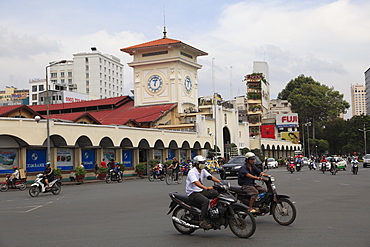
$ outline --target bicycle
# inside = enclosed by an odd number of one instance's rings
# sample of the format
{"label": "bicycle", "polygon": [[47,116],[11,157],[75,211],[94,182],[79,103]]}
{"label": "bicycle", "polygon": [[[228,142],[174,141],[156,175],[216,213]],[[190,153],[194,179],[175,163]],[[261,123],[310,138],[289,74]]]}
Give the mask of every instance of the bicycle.
{"label": "bicycle", "polygon": [[[166,181],[167,185],[171,185],[173,181],[175,181],[176,174],[175,173],[172,169],[168,169],[166,173]],[[180,184],[182,183],[183,176],[183,172],[181,171],[179,171],[178,174],[178,178],[177,183]]]}

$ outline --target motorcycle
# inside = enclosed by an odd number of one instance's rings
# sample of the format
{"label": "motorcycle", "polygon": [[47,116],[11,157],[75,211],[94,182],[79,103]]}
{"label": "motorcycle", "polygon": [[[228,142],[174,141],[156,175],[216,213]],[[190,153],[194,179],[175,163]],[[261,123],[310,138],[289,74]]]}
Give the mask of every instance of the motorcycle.
{"label": "motorcycle", "polygon": [[295,170],[295,163],[292,161],[291,160],[288,164],[287,168],[288,172],[289,170],[292,174]]}
{"label": "motorcycle", "polygon": [[332,175],[336,175],[338,171],[337,166],[335,162],[330,162],[330,171]]}
{"label": "motorcycle", "polygon": [[[267,189],[267,193],[260,193],[253,206],[257,211],[257,213],[253,213],[254,216],[263,216],[268,213],[273,216],[274,219],[278,224],[286,226],[291,224],[294,222],[297,213],[294,204],[290,200],[288,195],[277,194],[276,187],[274,184],[275,178],[276,177],[270,176],[266,177],[263,177],[263,181],[266,185]],[[231,186],[230,189],[231,193],[235,195],[237,199],[246,205],[249,205],[250,196],[239,186]]]}
{"label": "motorcycle", "polygon": [[109,184],[110,183],[113,181],[118,181],[116,182],[121,183],[123,180],[123,176],[121,171],[115,172],[114,169],[110,169],[108,172],[108,173],[105,178],[105,182]]}
{"label": "motorcycle", "polygon": [[352,168],[352,170],[351,168],[353,174],[356,175],[357,175],[359,167],[359,162],[357,160],[353,159],[351,162]]}
{"label": "motorcycle", "polygon": [[299,162],[297,162],[296,166],[296,170],[298,173],[301,169],[301,163]]}
{"label": "motorcycle", "polygon": [[[252,214],[248,211],[248,207],[240,203],[238,203],[236,198],[229,192],[230,184],[229,182],[222,181],[219,183],[215,183],[213,188],[219,192],[218,196],[210,201],[210,205],[206,217],[207,222],[211,224],[211,229],[217,230],[224,226],[226,229],[228,225],[235,236],[242,238],[248,238],[254,234],[256,227],[256,223]],[[170,192],[169,195],[172,200],[169,207],[170,209],[167,215],[173,212],[172,217],[172,223],[177,231],[183,234],[188,235],[199,229],[200,217],[201,212],[200,205],[192,201],[188,198],[187,194],[174,192]],[[203,229],[206,231],[210,229]]]}
{"label": "motorcycle", "polygon": [[38,193],[46,193],[50,192],[54,194],[54,195],[58,195],[61,191],[61,185],[59,180],[57,179],[55,179],[49,183],[50,188],[47,189],[44,180],[44,175],[40,173],[40,174],[37,175],[35,180],[33,184],[32,182],[30,189],[29,190],[29,195],[32,197],[36,197],[40,194]]}
{"label": "motorcycle", "polygon": [[329,163],[325,161],[321,162],[320,163],[320,169],[324,174],[325,172],[331,170],[329,169],[330,167],[330,163]]}
{"label": "motorcycle", "polygon": [[0,184],[0,190],[1,192],[5,192],[9,189],[18,189],[22,191],[26,189],[26,179],[17,179],[15,185],[13,185],[13,183],[11,179],[11,175],[7,174],[9,175],[6,175],[6,180]]}
{"label": "motorcycle", "polygon": [[313,170],[311,169],[316,170],[316,165],[314,161],[310,161],[309,165],[309,169],[311,170]]}

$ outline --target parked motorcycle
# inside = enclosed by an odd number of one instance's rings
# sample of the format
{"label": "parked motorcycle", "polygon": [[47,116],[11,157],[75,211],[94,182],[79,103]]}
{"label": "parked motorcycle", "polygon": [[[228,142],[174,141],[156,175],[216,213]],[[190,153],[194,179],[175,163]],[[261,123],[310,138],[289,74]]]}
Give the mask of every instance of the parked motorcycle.
{"label": "parked motorcycle", "polygon": [[7,174],[9,175],[6,175],[6,180],[0,184],[0,190],[1,192],[5,192],[9,189],[18,189],[22,191],[26,189],[26,179],[18,179],[16,182],[15,187],[11,179],[11,175]]}
{"label": "parked motorcycle", "polygon": [[108,173],[105,178],[106,183],[108,183],[108,184],[112,182],[113,181],[118,181],[116,182],[121,183],[123,180],[123,175],[121,171],[115,172],[114,169],[110,169],[108,172]]}
{"label": "parked motorcycle", "polygon": [[[287,226],[293,223],[295,219],[297,214],[296,209],[294,205],[290,200],[288,195],[277,194],[276,187],[274,184],[275,178],[276,177],[270,176],[266,177],[263,177],[263,181],[266,185],[267,189],[267,193],[260,193],[253,206],[258,212],[252,214],[255,216],[263,216],[268,213],[273,216],[274,220],[281,225]],[[230,189],[231,193],[235,195],[239,201],[246,205],[249,205],[250,196],[239,186],[231,186]]]}
{"label": "parked motorcycle", "polygon": [[351,162],[352,168],[352,170],[351,168],[353,174],[356,175],[357,175],[359,167],[359,162],[355,159],[354,158]]}
{"label": "parked motorcycle", "polygon": [[[213,230],[221,229],[221,225],[225,227],[230,226],[231,231],[237,236],[241,238],[248,238],[254,234],[256,227],[256,223],[252,214],[248,211],[248,207],[242,204],[237,202],[237,200],[229,191],[230,186],[229,182],[222,181],[219,183],[215,183],[213,188],[219,192],[219,196],[212,200],[211,201],[206,217],[207,222],[211,224]],[[201,212],[200,205],[190,200],[185,193],[170,192],[169,195],[171,199],[169,214],[173,211],[172,218],[172,222],[176,230],[183,234],[188,235],[199,229],[200,217]],[[204,229],[205,231],[210,229]]]}
{"label": "parked motorcycle", "polygon": [[58,179],[55,179],[49,183],[50,188],[48,190],[44,181],[44,175],[40,173],[40,174],[37,175],[35,180],[33,184],[31,184],[31,186],[29,190],[29,193],[31,197],[36,197],[40,194],[38,193],[46,193],[50,192],[54,194],[54,195],[58,195],[61,191],[61,185]]}

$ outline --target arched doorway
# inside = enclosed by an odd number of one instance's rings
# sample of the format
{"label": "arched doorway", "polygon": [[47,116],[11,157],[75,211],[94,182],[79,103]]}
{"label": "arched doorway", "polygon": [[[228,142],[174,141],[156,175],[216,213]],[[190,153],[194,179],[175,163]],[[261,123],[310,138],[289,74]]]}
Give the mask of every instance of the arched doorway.
{"label": "arched doorway", "polygon": [[230,158],[231,140],[230,136],[230,132],[228,128],[226,127],[224,127],[223,130],[223,157],[227,160],[231,159]]}

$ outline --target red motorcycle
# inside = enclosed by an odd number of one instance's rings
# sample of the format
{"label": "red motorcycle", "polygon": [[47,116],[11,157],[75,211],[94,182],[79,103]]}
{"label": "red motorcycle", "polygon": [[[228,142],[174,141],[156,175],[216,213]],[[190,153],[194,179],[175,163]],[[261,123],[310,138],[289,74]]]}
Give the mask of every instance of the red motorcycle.
{"label": "red motorcycle", "polygon": [[295,170],[295,165],[294,161],[290,161],[287,166],[287,170],[291,172],[292,174]]}
{"label": "red motorcycle", "polygon": [[11,175],[6,175],[6,180],[5,182],[1,182],[0,186],[0,190],[1,192],[5,192],[9,189],[18,189],[22,191],[26,189],[26,180],[25,178],[21,179],[17,179],[15,185],[13,185],[13,183],[11,179]]}

